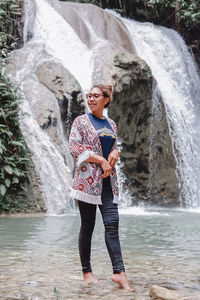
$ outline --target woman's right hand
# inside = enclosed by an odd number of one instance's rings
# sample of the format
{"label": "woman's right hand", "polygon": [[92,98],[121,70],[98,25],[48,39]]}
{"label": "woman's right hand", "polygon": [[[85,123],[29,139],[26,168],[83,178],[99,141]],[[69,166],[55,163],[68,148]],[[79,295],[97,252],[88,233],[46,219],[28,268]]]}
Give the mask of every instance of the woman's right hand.
{"label": "woman's right hand", "polygon": [[104,157],[101,163],[101,166],[104,172],[102,175],[102,178],[105,178],[109,176],[112,170],[112,167],[108,161],[107,161]]}

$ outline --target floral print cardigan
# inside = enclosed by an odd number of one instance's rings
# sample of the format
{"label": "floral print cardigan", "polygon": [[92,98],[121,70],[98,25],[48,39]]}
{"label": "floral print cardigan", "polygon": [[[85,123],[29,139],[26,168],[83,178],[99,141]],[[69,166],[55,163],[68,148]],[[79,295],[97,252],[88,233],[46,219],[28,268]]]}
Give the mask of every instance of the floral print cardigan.
{"label": "floral print cardigan", "polygon": [[[103,171],[100,164],[85,161],[91,156],[97,154],[103,156],[102,148],[99,136],[90,120],[88,114],[83,115],[79,116],[73,122],[70,134],[69,141],[69,148],[70,152],[77,161],[76,166],[75,173],[73,181],[73,186],[71,190],[71,197],[81,201],[93,204],[102,204],[101,197],[102,190],[103,184],[103,180],[101,176],[103,173]],[[113,167],[110,176],[112,189],[114,198],[112,202],[118,204],[118,194],[119,196],[117,176],[115,167]],[[114,132],[116,139],[113,146],[111,150],[117,149],[117,127],[115,123],[111,118],[107,118]]]}

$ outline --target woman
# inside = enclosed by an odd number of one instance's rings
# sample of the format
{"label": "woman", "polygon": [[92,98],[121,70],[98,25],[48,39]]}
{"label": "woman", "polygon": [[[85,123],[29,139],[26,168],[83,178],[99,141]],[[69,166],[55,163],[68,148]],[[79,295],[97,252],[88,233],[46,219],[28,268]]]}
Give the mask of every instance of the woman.
{"label": "woman", "polygon": [[111,260],[113,268],[113,273],[111,279],[121,287],[132,291],[134,290],[130,285],[126,276],[121,251],[118,232],[119,215],[118,214],[118,185],[115,165],[118,160],[119,154],[117,147],[117,128],[115,122],[109,118],[103,117],[103,109],[108,106],[112,99],[112,86],[95,85],[87,96],[87,100],[91,113],[82,115],[76,118],[73,123],[70,134],[69,147],[71,153],[77,161],[71,196],[78,200],[78,204],[81,218],[81,227],[79,237],[79,250],[83,274],[83,278],[85,282],[98,282],[92,271],[90,262],[91,244],[91,240],[96,218],[96,208],[98,204],[102,216],[105,228],[105,238],[106,244]]}

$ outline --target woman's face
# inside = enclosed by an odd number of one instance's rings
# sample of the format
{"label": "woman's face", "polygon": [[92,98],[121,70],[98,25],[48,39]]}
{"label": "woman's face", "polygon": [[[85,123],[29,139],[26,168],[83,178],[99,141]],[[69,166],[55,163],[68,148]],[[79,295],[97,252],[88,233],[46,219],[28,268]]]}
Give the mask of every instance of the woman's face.
{"label": "woman's face", "polygon": [[89,107],[92,113],[99,112],[97,113],[101,112],[102,114],[104,107],[104,105],[109,102],[109,97],[104,97],[103,93],[100,88],[95,87],[91,89],[88,95],[89,95],[89,97],[87,97],[88,108]]}

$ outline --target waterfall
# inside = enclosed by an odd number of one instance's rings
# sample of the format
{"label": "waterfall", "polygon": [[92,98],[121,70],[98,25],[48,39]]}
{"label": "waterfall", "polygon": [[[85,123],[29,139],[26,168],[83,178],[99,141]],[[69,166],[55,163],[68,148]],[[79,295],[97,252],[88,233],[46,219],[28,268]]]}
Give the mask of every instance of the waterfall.
{"label": "waterfall", "polygon": [[[141,23],[125,19],[117,16],[127,28],[132,44],[131,48],[136,50],[138,56],[147,62],[157,83],[158,93],[154,90],[154,100],[157,101],[157,94],[161,95],[165,110],[170,134],[172,141],[173,151],[176,162],[176,173],[179,181],[180,195],[180,202],[189,207],[200,207],[200,197],[199,178],[200,162],[199,158],[200,142],[199,133],[200,123],[199,114],[200,110],[198,96],[200,92],[200,79],[194,61],[183,40],[175,31],[148,23]],[[121,46],[119,40],[115,40],[113,44],[107,39],[98,34],[87,19],[87,14],[80,14],[80,20],[87,29],[89,44],[85,43],[74,28],[59,13],[61,4],[56,0],[34,0],[35,5],[33,10],[31,0],[27,0],[26,18],[24,28],[24,49],[29,52],[26,66],[17,72],[17,78],[22,84],[22,91],[25,87],[27,82],[33,81],[37,90],[36,77],[32,72],[41,60],[44,53],[51,56],[55,61],[61,63],[78,81],[84,93],[95,82],[103,76],[105,81],[109,82],[110,78],[108,61],[116,51],[131,50],[130,45],[126,49]],[[55,146],[49,137],[40,127],[34,119],[30,105],[24,100],[21,106],[21,121],[23,132],[33,154],[33,159],[41,181],[41,188],[49,213],[59,213],[64,211],[69,200],[69,189],[73,165],[67,149],[67,143],[63,135],[60,117],[58,112],[57,134],[60,138],[60,147]],[[156,108],[157,102],[153,102],[154,110],[160,112]],[[30,42],[28,35],[34,36]],[[106,66],[106,73],[101,66]],[[155,126],[152,126],[151,131],[155,130]],[[34,13],[30,18],[30,11]],[[115,49],[117,41],[119,47]],[[151,152],[151,159],[155,156]],[[150,176],[154,176],[153,171]]]}
{"label": "waterfall", "polygon": [[[66,164],[64,157],[50,139],[48,135],[44,133],[33,117],[30,107],[26,101],[23,101],[20,106],[20,121],[22,130],[24,135],[26,139],[27,144],[31,150],[32,156],[36,169],[36,171],[39,176],[39,181],[41,190],[47,209],[47,214],[57,214],[64,213],[66,209],[71,206],[69,199],[69,187],[71,179],[71,171],[69,167],[70,163]],[[59,127],[61,122],[62,121],[58,120],[57,128],[61,137],[63,138],[63,146],[67,144],[64,140],[63,134]]]}
{"label": "waterfall", "polygon": [[[21,69],[19,64],[18,70],[16,76],[17,81],[21,83],[21,88],[26,98],[28,93],[28,99],[24,99],[21,104],[20,119],[22,130],[28,145],[31,150],[33,159],[38,177],[42,194],[46,204],[48,214],[57,214],[65,212],[70,202],[69,190],[71,183],[73,166],[72,159],[68,151],[68,146],[62,131],[62,126],[60,118],[59,108],[56,106],[57,116],[56,133],[59,137],[60,143],[59,148],[43,129],[41,129],[34,116],[34,109],[31,102],[36,103],[36,99],[41,96],[38,94],[39,84],[38,79],[34,72],[39,64],[45,60],[44,57],[48,56],[52,57],[52,60],[59,63],[71,73],[80,85],[84,95],[87,90],[91,87],[93,82],[101,80],[104,75],[104,81],[109,83],[110,75],[102,69],[102,65],[106,65],[115,48],[109,40],[96,33],[94,29],[88,21],[84,14],[79,17],[87,28],[92,47],[83,42],[73,27],[64,19],[60,13],[60,2],[56,0],[25,0],[25,20],[23,33],[24,39],[24,46],[23,51],[27,54],[26,63]],[[53,128],[52,117],[50,112],[50,127]],[[46,93],[46,97],[52,97],[47,88]],[[70,112],[70,102],[68,102],[68,107]],[[85,107],[87,111],[86,98],[85,100]],[[27,91],[31,87],[32,91]],[[98,63],[101,58],[101,64]],[[105,56],[105,48],[107,50]]]}
{"label": "waterfall", "polygon": [[[55,97],[46,88],[46,97],[50,97],[54,103],[54,108],[57,114],[55,127],[51,110],[48,106],[49,112],[49,128],[45,130],[40,127],[34,114],[37,98],[39,98],[39,84],[37,76],[34,73],[37,67],[44,59],[45,55],[51,56],[54,61],[59,63],[71,73],[79,83],[84,95],[86,90],[91,87],[92,81],[101,76],[101,70],[98,64],[94,67],[95,57],[99,54],[98,49],[109,43],[98,38],[89,24],[87,24],[95,45],[92,50],[83,43],[75,31],[58,12],[61,4],[55,0],[25,0],[25,21],[23,30],[24,48],[22,49],[26,62],[22,67],[21,56],[17,57],[15,80],[20,84],[24,97],[20,104],[20,122],[23,134],[30,150],[35,167],[42,196],[45,202],[48,214],[58,214],[65,213],[72,205],[70,197],[70,188],[72,184],[73,161],[68,149],[68,144],[64,136],[63,132],[58,104]],[[48,135],[47,130],[53,131],[59,141],[59,145]],[[70,100],[68,106],[70,114]],[[83,21],[87,23],[87,19]]]}
{"label": "waterfall", "polygon": [[193,58],[182,38],[176,31],[148,23],[141,23],[134,21],[123,19],[124,24],[126,25],[136,49],[138,56],[146,61],[150,67],[153,75],[156,80],[164,104],[170,135],[172,140],[173,150],[176,162],[176,174],[179,181],[180,195],[180,201],[182,205],[194,208],[200,206],[200,160],[199,156],[200,152],[200,104],[199,100],[200,90],[200,78]]}

